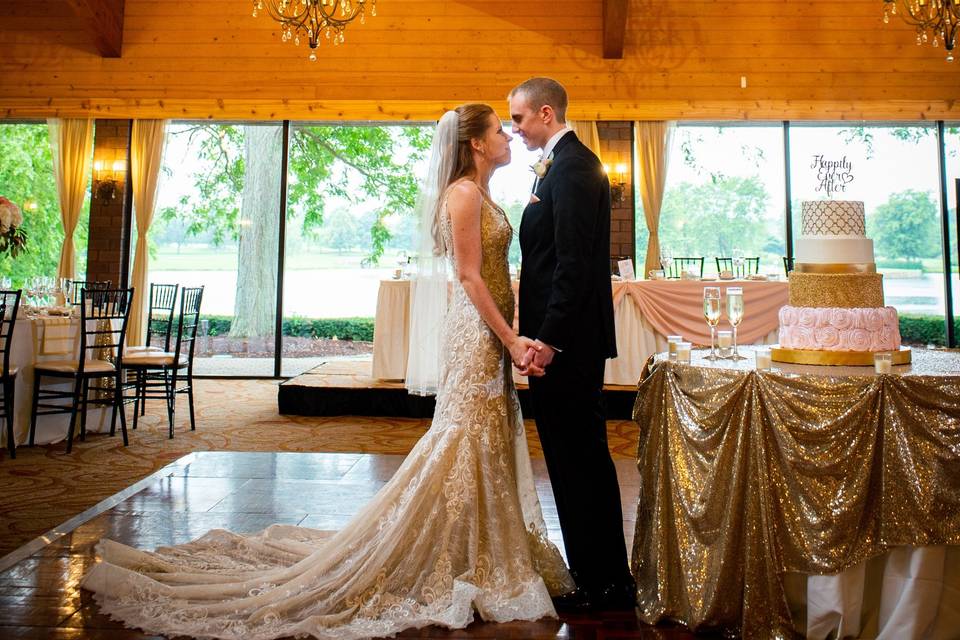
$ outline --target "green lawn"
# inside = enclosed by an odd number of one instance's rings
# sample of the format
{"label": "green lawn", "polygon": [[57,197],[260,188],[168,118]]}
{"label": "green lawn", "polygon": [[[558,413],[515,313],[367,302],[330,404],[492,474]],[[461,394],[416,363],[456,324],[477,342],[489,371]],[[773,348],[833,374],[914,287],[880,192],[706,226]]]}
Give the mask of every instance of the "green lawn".
{"label": "green lawn", "polygon": [[[219,248],[184,247],[179,253],[174,246],[159,247],[155,255],[151,257],[150,269],[157,271],[231,271],[237,269],[237,254],[235,249]],[[340,253],[334,250],[319,249],[308,253],[302,251],[285,254],[285,268],[293,270],[337,269],[359,268],[366,253],[358,251]],[[388,250],[380,261],[379,266],[383,268],[392,268],[396,266],[397,252]]]}

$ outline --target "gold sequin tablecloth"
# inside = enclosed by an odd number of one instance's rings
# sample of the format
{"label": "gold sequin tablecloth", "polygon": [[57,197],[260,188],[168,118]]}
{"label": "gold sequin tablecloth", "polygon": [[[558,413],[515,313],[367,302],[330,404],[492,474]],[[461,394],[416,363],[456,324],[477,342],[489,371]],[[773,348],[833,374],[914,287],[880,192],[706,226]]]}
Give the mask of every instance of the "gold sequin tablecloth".
{"label": "gold sequin tablecloth", "polygon": [[838,573],[899,546],[960,545],[960,352],[916,349],[912,365],[894,367],[894,374],[877,376],[870,367],[823,367],[777,364],[776,370],[755,372],[752,348],[742,349],[749,360],[706,362],[698,349],[689,365],[652,357],[641,382],[633,416],[640,425],[638,460],[640,483],[633,561],[641,617],[648,622],[674,618],[694,629],[719,628],[751,638],[792,637],[797,635],[785,589],[785,576],[792,572],[809,575]]}

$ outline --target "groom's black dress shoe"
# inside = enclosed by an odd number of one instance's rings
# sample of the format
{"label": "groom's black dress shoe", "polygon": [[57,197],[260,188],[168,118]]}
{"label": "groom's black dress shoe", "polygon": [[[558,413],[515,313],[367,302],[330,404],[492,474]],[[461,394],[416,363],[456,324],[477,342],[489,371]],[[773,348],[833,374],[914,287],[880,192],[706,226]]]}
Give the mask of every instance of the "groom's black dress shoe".
{"label": "groom's black dress shoe", "polygon": [[578,587],[574,591],[554,597],[552,599],[554,606],[559,613],[588,613],[597,609],[592,599],[585,590]]}
{"label": "groom's black dress shoe", "polygon": [[636,595],[636,585],[632,581],[605,586],[594,599],[597,607],[606,610],[632,610],[637,606]]}

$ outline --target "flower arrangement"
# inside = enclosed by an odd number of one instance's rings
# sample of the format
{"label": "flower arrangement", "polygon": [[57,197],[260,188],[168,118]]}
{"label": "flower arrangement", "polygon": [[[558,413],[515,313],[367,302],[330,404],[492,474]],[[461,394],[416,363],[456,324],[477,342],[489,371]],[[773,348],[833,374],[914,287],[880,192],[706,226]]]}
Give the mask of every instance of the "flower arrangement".
{"label": "flower arrangement", "polygon": [[0,255],[8,253],[14,258],[26,247],[27,233],[22,229],[23,217],[19,207],[7,198],[0,196]]}

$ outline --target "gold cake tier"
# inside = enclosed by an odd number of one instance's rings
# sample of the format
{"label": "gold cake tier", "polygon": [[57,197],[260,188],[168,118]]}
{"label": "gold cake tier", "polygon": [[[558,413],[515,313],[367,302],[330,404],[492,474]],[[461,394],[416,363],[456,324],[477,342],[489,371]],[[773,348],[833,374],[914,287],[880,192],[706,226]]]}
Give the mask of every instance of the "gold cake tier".
{"label": "gold cake tier", "polygon": [[[874,366],[874,352],[864,351],[827,351],[783,348],[774,345],[770,349],[772,361],[808,365],[835,366]],[[912,361],[912,352],[909,346],[901,346],[899,350],[890,352],[893,366],[908,364]]]}
{"label": "gold cake tier", "polygon": [[802,273],[836,274],[853,273],[876,273],[876,268],[875,263],[798,263],[794,266],[796,271]]}
{"label": "gold cake tier", "polygon": [[882,286],[882,274],[870,273],[842,273],[838,274],[806,273],[792,271],[789,275],[789,305],[799,307],[875,308],[885,306]]}

